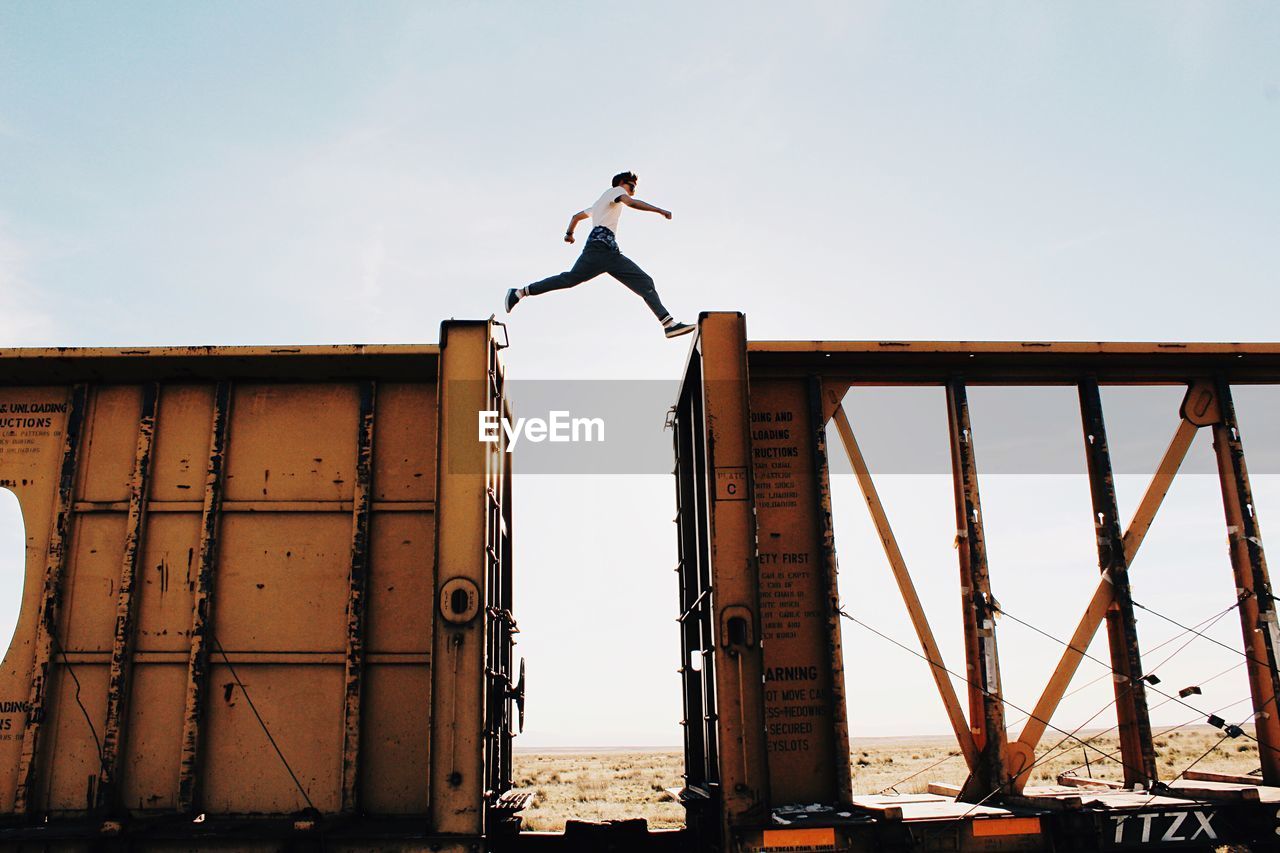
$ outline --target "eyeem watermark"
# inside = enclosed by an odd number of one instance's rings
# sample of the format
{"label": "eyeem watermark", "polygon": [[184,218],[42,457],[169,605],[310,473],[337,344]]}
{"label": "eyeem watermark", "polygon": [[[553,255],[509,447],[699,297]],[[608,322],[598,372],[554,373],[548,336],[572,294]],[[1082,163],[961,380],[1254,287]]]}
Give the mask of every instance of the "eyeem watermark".
{"label": "eyeem watermark", "polygon": [[574,418],[569,411],[551,410],[546,418],[517,418],[513,423],[497,411],[485,410],[478,413],[478,441],[496,444],[504,432],[508,439],[507,452],[511,452],[522,437],[533,443],[550,442],[605,442],[605,424],[603,418]]}

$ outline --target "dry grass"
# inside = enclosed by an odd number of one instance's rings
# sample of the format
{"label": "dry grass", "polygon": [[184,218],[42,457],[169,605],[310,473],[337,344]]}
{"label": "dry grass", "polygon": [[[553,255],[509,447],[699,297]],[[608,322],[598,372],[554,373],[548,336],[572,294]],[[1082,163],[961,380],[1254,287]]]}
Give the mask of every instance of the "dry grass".
{"label": "dry grass", "polygon": [[[642,817],[654,828],[683,826],[684,810],[666,789],[681,787],[682,757],[678,751],[643,752],[619,750],[593,752],[518,752],[514,760],[514,787],[533,792],[534,800],[523,813],[525,830],[559,830],[570,817],[594,821]],[[948,737],[855,740],[853,756],[853,783],[858,793],[894,792],[916,793],[925,791],[929,782],[962,783],[965,777],[964,762]],[[1222,740],[1222,732],[1206,727],[1188,727],[1156,739],[1161,778],[1169,780],[1196,761],[1195,769],[1242,774],[1258,768],[1257,744],[1248,737]],[[1119,754],[1115,734],[1091,740],[1088,769],[1084,765],[1084,750],[1078,741],[1070,741],[1033,771],[1031,784],[1052,784],[1062,772],[1121,779],[1120,763],[1099,753]],[[1049,733],[1043,742],[1041,754],[1057,741]],[[1081,739],[1090,740],[1092,735],[1081,733]]]}
{"label": "dry grass", "polygon": [[684,826],[684,809],[666,789],[682,786],[683,758],[679,751],[640,752],[607,750],[593,753],[548,752],[538,753],[517,752],[514,758],[514,783],[516,788],[533,792],[534,800],[522,813],[525,830],[560,830],[569,818],[597,821],[641,817],[647,820],[652,829]]}

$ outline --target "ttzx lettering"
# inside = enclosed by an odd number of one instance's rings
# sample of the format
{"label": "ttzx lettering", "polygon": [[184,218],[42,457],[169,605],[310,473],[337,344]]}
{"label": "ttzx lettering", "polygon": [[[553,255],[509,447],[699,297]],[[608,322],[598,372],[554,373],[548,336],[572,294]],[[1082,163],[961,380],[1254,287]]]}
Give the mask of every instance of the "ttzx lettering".
{"label": "ttzx lettering", "polygon": [[[1209,840],[1217,840],[1218,837],[1210,822],[1217,813],[1205,813],[1197,810],[1189,812],[1186,811],[1113,816],[1112,820],[1116,822],[1114,843],[1119,844],[1125,840],[1125,825],[1141,824],[1139,844],[1152,841],[1152,824],[1158,818],[1172,819],[1172,823],[1157,840],[1161,842],[1193,841],[1203,834]],[[1189,817],[1194,817],[1197,825],[1192,835],[1179,834],[1190,830],[1190,826],[1183,828]]]}

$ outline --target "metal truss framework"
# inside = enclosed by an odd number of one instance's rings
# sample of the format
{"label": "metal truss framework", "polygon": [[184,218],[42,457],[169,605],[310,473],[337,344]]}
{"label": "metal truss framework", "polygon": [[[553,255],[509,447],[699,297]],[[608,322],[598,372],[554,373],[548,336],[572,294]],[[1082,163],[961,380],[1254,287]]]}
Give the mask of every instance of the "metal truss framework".
{"label": "metal truss framework", "polygon": [[[1280,732],[1277,618],[1231,390],[1234,384],[1280,384],[1280,344],[748,342],[742,314],[704,313],[672,422],[675,431],[681,539],[682,666],[685,688],[686,802],[717,801],[722,843],[782,803],[851,801],[851,783],[826,441],[827,424],[833,424],[851,464],[970,774],[957,799],[1021,802],[1040,742],[1087,649],[1105,622],[1113,675],[1125,787],[1149,789],[1159,782],[1128,571],[1198,431],[1212,432],[1240,614],[1264,785],[1280,786]],[[978,475],[979,438],[970,426],[967,388],[975,386],[1074,386],[1078,392],[1101,578],[1020,736],[1011,741],[1006,728]],[[957,694],[842,401],[853,386],[937,386],[945,389],[954,487],[964,639],[967,704]],[[1187,390],[1179,411],[1169,413],[1174,435],[1131,520],[1121,527],[1099,388],[1108,385],[1182,385]]]}

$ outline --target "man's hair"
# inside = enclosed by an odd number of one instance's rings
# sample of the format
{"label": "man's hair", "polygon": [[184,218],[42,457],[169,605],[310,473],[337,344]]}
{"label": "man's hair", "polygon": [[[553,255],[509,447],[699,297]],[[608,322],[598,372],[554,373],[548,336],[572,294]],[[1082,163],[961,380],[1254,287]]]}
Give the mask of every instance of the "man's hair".
{"label": "man's hair", "polygon": [[634,184],[638,182],[638,178],[634,173],[627,171],[614,176],[612,180],[612,186],[617,187],[624,183],[629,183]]}

